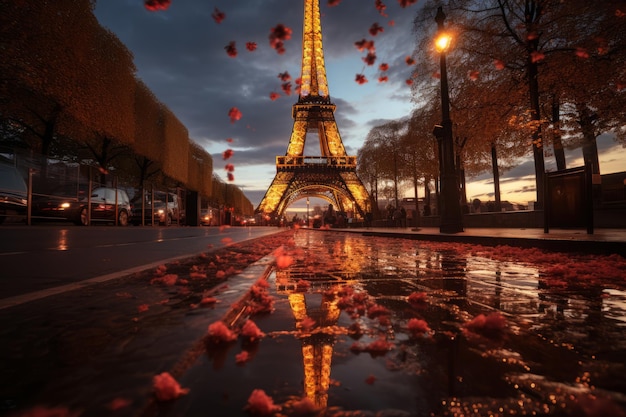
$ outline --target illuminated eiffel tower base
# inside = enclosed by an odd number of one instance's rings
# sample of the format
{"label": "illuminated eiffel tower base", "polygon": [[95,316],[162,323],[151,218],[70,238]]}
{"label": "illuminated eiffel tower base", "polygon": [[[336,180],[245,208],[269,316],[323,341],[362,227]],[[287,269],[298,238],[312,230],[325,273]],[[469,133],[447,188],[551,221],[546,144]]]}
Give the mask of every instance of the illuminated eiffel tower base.
{"label": "illuminated eiffel tower base", "polygon": [[[369,194],[356,173],[356,156],[347,156],[334,116],[335,106],[329,96],[323,52],[319,0],[304,0],[303,52],[302,57],[301,86],[298,102],[293,106],[292,115],[294,123],[289,144],[285,155],[276,157],[277,173],[255,212],[273,216],[282,216],[287,208],[296,201],[308,197],[319,197],[331,203],[340,211],[353,213],[354,217],[364,217],[367,212],[371,210]],[[309,133],[316,133],[319,139],[321,156],[304,156],[305,142]]]}

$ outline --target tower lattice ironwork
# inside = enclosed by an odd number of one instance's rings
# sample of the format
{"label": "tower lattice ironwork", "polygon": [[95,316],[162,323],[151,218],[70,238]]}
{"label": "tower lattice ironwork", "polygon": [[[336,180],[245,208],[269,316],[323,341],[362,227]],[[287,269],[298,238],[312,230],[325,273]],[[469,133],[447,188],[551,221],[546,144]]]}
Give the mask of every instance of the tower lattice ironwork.
{"label": "tower lattice ironwork", "polygon": [[[285,156],[276,156],[276,175],[255,212],[280,216],[293,202],[306,197],[319,197],[333,204],[340,211],[351,211],[362,217],[370,210],[369,194],[356,173],[356,156],[348,156],[340,136],[334,114],[336,107],[330,100],[324,60],[319,0],[304,0],[304,15],[302,51],[301,86],[298,100],[291,110],[294,123],[289,144]],[[307,133],[318,133],[321,156],[305,156],[304,152]]]}

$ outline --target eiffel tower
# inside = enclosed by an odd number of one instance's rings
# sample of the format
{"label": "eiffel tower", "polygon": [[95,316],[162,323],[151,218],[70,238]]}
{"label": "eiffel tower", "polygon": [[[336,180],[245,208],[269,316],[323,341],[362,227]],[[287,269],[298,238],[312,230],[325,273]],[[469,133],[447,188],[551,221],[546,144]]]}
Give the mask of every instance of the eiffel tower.
{"label": "eiffel tower", "polygon": [[[303,48],[299,99],[292,109],[294,123],[289,144],[285,155],[276,157],[276,175],[255,212],[278,216],[283,215],[286,208],[296,201],[306,197],[319,197],[331,203],[340,211],[353,211],[356,217],[363,217],[371,209],[369,195],[366,189],[356,173],[356,156],[347,156],[334,116],[336,106],[331,101],[329,94],[323,53],[321,23],[319,0],[304,0]],[[307,156],[303,154],[308,132],[318,133],[321,156]]]}

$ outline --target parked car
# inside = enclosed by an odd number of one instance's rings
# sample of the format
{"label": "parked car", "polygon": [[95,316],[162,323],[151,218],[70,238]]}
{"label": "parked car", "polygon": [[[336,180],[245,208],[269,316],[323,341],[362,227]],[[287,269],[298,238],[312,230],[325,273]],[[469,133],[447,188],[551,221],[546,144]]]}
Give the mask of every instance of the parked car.
{"label": "parked car", "polygon": [[[128,195],[124,190],[105,187],[94,188],[91,194],[91,222],[115,222],[116,218],[116,192],[117,194],[117,223],[121,226],[125,226],[129,224],[132,213],[132,209]],[[51,219],[59,219],[71,221],[79,225],[88,225],[88,198],[57,197],[53,196],[38,196],[33,198],[33,206],[32,213],[34,218]]]}
{"label": "parked car", "polygon": [[0,224],[4,222],[7,217],[13,215],[25,216],[27,211],[27,187],[24,179],[15,166],[7,164],[0,163]]}
{"label": "parked car", "polygon": [[142,211],[143,213],[144,225],[152,225],[152,220],[154,217],[154,223],[158,225],[163,225],[170,226],[172,223],[185,224],[185,212],[182,207],[182,203],[180,198],[177,194],[171,193],[167,193],[157,192],[154,197],[154,211],[152,205],[152,198],[148,195],[146,195],[143,208],[141,201],[136,202],[133,207],[132,224],[137,225],[142,224]]}
{"label": "parked car", "polygon": [[212,209],[202,209],[200,215],[200,224],[203,226],[208,226],[215,225],[217,224],[217,220],[214,216],[213,211]]}

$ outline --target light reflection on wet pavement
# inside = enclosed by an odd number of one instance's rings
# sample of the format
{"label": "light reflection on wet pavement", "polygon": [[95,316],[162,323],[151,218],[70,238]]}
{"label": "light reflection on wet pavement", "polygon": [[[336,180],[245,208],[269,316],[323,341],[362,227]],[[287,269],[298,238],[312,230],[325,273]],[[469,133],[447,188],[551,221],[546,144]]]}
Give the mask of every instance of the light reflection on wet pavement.
{"label": "light reflection on wet pavement", "polygon": [[[286,415],[299,415],[294,406],[304,395],[314,402],[321,416],[502,416],[507,415],[622,416],[626,405],[625,347],[626,292],[621,288],[606,288],[601,285],[551,285],[550,277],[544,276],[545,265],[533,265],[531,261],[499,261],[466,252],[464,247],[403,240],[300,230],[284,255],[293,257],[293,265],[273,271],[268,278],[269,292],[275,301],[273,314],[251,317],[267,336],[251,347],[244,344],[211,345],[205,358],[186,373],[180,385],[194,387],[188,395],[167,406],[166,415],[245,415],[243,408],[252,390],[263,389]],[[471,332],[465,325],[481,314],[486,315],[499,311],[505,327],[474,327]],[[409,323],[412,318],[426,323],[430,331],[415,334]],[[236,356],[247,349],[251,355],[245,363],[236,364]],[[425,295],[422,302],[409,302],[412,293]]]}
{"label": "light reflection on wet pavement", "polygon": [[[58,364],[48,364],[47,352],[28,360],[50,374],[58,372],[57,380],[45,383],[32,379],[30,387],[43,391],[39,398],[58,399],[48,405],[63,405],[86,413],[57,415],[122,416],[247,416],[246,404],[253,390],[263,390],[281,410],[276,415],[299,416],[496,416],[519,415],[552,416],[626,416],[626,260],[614,257],[579,258],[572,255],[538,257],[536,252],[389,238],[300,229],[276,256],[278,267],[258,282],[273,302],[272,313],[250,314],[255,307],[248,298],[227,309],[240,296],[235,287],[248,288],[256,278],[241,282],[228,280],[229,289],[214,294],[222,303],[213,309],[189,310],[186,298],[177,299],[178,288],[166,287],[171,303],[158,307],[162,295],[156,287],[132,279],[74,295],[44,308],[51,321],[30,318],[24,322],[39,326],[28,334],[34,355],[41,354],[37,344],[58,350]],[[238,329],[250,318],[266,336],[252,343],[241,336],[228,344],[198,339],[221,317]],[[189,393],[169,402],[153,401],[151,377],[169,370]],[[139,319],[134,328],[116,332],[96,321],[127,323],[133,307],[151,297],[154,315]],[[69,305],[83,306],[87,324],[77,330],[76,318],[64,309]],[[563,263],[581,272],[596,268],[599,274],[571,281]],[[47,345],[38,336],[54,326],[65,330]],[[93,360],[88,342],[110,347]],[[113,398],[130,400],[131,405],[105,410]],[[116,296],[123,290],[133,294],[134,301]],[[26,313],[26,305],[13,311],[13,316]],[[88,305],[85,296],[98,301]]]}

